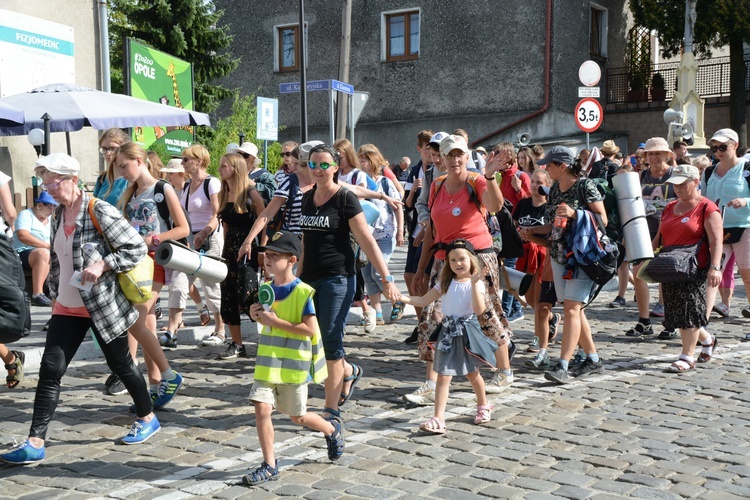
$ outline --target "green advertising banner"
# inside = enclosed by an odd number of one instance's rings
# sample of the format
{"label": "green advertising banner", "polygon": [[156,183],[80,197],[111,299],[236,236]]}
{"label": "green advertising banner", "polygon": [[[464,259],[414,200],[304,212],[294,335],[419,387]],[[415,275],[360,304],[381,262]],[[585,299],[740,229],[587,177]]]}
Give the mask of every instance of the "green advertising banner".
{"label": "green advertising banner", "polygon": [[[129,95],[146,100],[193,111],[193,82],[192,65],[171,55],[146,46],[131,39],[127,39],[126,48],[128,59],[126,79]],[[194,126],[180,126],[178,127],[133,127],[132,132],[132,140],[148,148],[154,143],[162,143],[171,156],[180,156],[183,150],[194,142]]]}

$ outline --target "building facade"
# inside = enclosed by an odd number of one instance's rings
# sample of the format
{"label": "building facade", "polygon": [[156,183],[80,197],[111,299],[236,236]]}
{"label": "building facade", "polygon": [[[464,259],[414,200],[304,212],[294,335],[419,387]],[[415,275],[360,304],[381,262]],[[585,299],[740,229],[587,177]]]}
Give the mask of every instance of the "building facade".
{"label": "building facade", "polygon": [[[566,140],[572,145],[585,141],[573,117],[578,98],[579,68],[585,60],[594,59],[605,69],[608,60],[624,61],[627,23],[625,0],[600,0],[595,3],[577,0],[520,0],[452,2],[429,0],[354,0],[351,25],[350,85],[370,96],[355,128],[355,145],[374,142],[392,161],[406,154],[415,157],[416,133],[422,129],[443,130],[466,129],[474,146],[516,140],[518,134],[529,133],[532,142],[548,143]],[[300,139],[299,94],[279,94],[280,83],[300,81],[299,20],[298,0],[239,2],[216,0],[234,37],[232,51],[243,58],[239,69],[224,83],[245,93],[279,98],[280,139]],[[342,2],[308,0],[305,4],[307,32],[307,80],[338,79],[342,28]],[[307,92],[309,139],[329,140],[328,92]]]}

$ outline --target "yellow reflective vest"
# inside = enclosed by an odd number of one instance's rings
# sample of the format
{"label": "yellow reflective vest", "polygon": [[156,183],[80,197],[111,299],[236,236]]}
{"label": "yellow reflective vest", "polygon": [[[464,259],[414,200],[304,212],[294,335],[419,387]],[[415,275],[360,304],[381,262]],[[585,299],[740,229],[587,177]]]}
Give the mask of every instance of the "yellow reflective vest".
{"label": "yellow reflective vest", "polygon": [[[320,332],[316,319],[315,324],[315,335],[311,337],[296,334],[276,328],[265,326],[261,333],[256,358],[254,379],[274,384],[302,384],[310,381],[321,383],[328,377]],[[303,309],[308,299],[312,299],[315,289],[300,281],[284,300],[276,300],[271,307],[278,317],[293,324],[301,323]]]}

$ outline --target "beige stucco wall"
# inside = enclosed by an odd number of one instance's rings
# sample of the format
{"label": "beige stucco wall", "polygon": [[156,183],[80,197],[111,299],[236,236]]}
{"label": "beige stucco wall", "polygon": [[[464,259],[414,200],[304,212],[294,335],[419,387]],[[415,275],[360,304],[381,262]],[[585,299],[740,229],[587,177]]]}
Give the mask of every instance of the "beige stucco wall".
{"label": "beige stucco wall", "polygon": [[[99,63],[98,17],[97,2],[93,0],[66,0],[62,2],[52,2],[48,0],[0,0],[0,8],[18,13],[43,19],[72,27],[74,31],[74,51],[76,84],[92,88],[101,89]],[[14,191],[21,193],[31,185],[31,178],[37,154],[24,135],[16,137],[0,137],[0,169],[12,177]],[[70,133],[72,155],[80,161],[82,168],[81,179],[93,181],[99,169],[99,160],[97,139],[99,134],[89,126],[79,131]],[[51,152],[66,152],[65,133],[52,133]],[[9,75],[2,75],[4,80]]]}

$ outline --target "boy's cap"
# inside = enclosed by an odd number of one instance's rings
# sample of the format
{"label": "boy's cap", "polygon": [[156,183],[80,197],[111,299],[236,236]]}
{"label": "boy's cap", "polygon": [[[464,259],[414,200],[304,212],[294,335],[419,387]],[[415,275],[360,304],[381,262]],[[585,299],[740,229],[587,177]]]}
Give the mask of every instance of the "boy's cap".
{"label": "boy's cap", "polygon": [[450,243],[446,249],[446,255],[455,249],[463,249],[467,250],[471,254],[475,255],[475,250],[472,244],[468,240],[462,239],[457,239]]}
{"label": "boy's cap", "polygon": [[429,142],[429,144],[436,144],[439,148],[441,141],[450,135],[446,132],[437,132],[437,133],[433,135]]}
{"label": "boy's cap", "polygon": [[280,230],[273,234],[266,245],[258,248],[262,251],[269,250],[281,253],[291,254],[298,258],[301,256],[302,247],[301,246],[301,240],[291,232],[284,230]]}

